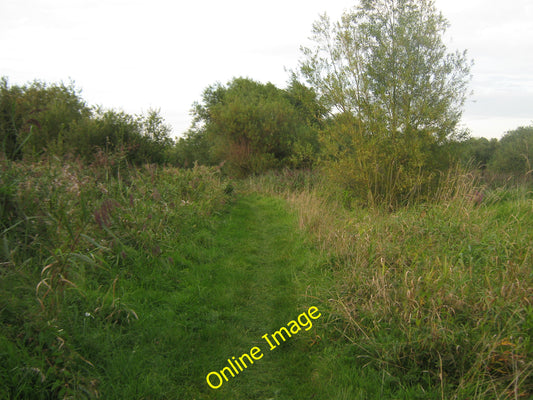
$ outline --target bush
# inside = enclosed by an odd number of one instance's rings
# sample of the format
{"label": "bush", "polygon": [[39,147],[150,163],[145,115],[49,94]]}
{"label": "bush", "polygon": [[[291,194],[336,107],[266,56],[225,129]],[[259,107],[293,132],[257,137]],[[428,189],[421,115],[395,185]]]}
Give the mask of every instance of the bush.
{"label": "bush", "polygon": [[351,113],[336,115],[321,133],[322,152],[323,156],[322,161],[326,173],[332,182],[336,182],[342,190],[352,197],[353,202],[365,206],[377,206],[389,209],[393,209],[411,202],[428,199],[438,183],[439,171],[449,168],[449,161],[442,148],[430,134],[425,132],[409,132],[386,136],[369,134]]}
{"label": "bush", "polygon": [[506,133],[501,139],[493,157],[490,162],[490,171],[497,172],[509,173],[519,175],[529,175],[530,177],[533,172],[532,164],[533,160],[533,126],[527,127],[520,127],[512,131]]}
{"label": "bush", "polygon": [[3,77],[0,83],[0,136],[2,143],[2,150],[9,158],[20,159],[24,154],[28,156],[41,154],[45,149],[61,152],[63,139],[68,136],[73,126],[81,121],[91,117],[91,110],[81,98],[78,91],[72,83],[68,85],[60,84],[49,85],[36,81],[28,85],[9,87],[7,79]]}
{"label": "bush", "polygon": [[[225,162],[225,168],[231,175],[242,176],[260,173],[266,170],[290,165],[297,168],[310,166],[313,162],[318,148],[317,133],[324,110],[317,104],[315,92],[294,81],[287,90],[278,89],[272,84],[262,84],[248,79],[236,78],[225,86],[219,84],[208,87],[203,94],[203,103],[195,105],[195,120],[191,133],[185,141],[180,143],[180,148],[192,155],[197,156],[194,152],[197,143],[204,147],[209,142],[209,154],[203,158],[214,163]],[[191,143],[190,147],[186,146],[187,141]]]}
{"label": "bush", "polygon": [[173,143],[169,136],[171,131],[157,110],[149,110],[146,115],[135,116],[119,111],[90,108],[80,96],[80,92],[73,85],[55,84],[49,85],[36,81],[28,85],[8,87],[7,79],[3,78],[0,83],[0,138],[3,152],[9,159],[36,158],[45,153],[64,156],[69,154],[82,157],[87,161],[93,160],[98,150],[115,152],[121,149],[127,149],[126,158],[130,163],[141,164],[147,162],[162,164],[167,161],[168,150]]}

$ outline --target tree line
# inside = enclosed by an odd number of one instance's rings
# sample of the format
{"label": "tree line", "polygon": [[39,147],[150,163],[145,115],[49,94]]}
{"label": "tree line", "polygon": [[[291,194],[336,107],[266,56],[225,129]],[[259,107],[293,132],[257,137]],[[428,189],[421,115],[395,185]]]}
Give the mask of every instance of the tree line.
{"label": "tree line", "polygon": [[[193,108],[194,122],[183,137],[176,139],[171,138],[171,130],[157,110],[149,110],[146,115],[130,115],[122,111],[89,106],[73,84],[48,84],[37,81],[28,84],[10,86],[6,77],[0,79],[0,121],[1,151],[6,158],[17,159],[42,155],[46,152],[59,156],[76,155],[91,161],[97,150],[115,151],[124,148],[129,162],[138,164],[148,162],[190,167],[196,162],[206,165],[215,165],[226,162],[234,174],[244,175],[264,172],[269,169],[280,168],[312,169],[318,166],[327,149],[324,136],[334,133],[346,115],[331,116],[319,102],[314,91],[296,80],[292,81],[287,89],[280,89],[269,83],[264,84],[245,78],[236,78],[224,85],[217,83],[205,89],[201,102],[195,103]],[[530,172],[533,147],[533,126],[526,126],[507,132],[501,139],[469,138],[453,141],[443,147],[443,152],[455,156],[451,159],[487,172],[521,174]]]}
{"label": "tree line", "polygon": [[167,150],[174,144],[170,136],[171,130],[157,110],[150,110],[144,115],[131,115],[121,111],[99,107],[89,106],[73,84],[49,84],[38,81],[22,85],[9,85],[8,78],[4,77],[0,80],[0,120],[1,150],[5,157],[12,159],[34,159],[40,157],[45,153],[63,157],[76,156],[91,162],[99,151],[112,152],[123,152],[129,162],[139,164],[144,162],[163,163],[168,160]]}
{"label": "tree line", "polygon": [[286,89],[240,77],[225,84],[215,83],[205,88],[201,100],[192,105],[193,124],[183,137],[176,140],[171,139],[170,130],[157,111],[151,110],[146,115],[134,116],[118,111],[89,107],[73,85],[48,85],[38,82],[20,86],[9,86],[6,77],[0,82],[0,133],[2,137],[2,150],[7,157],[16,158],[37,156],[45,151],[60,155],[72,154],[89,160],[98,151],[122,151],[129,162],[168,163],[188,168],[196,163],[222,166],[223,171],[233,176],[246,176],[280,168],[319,169],[343,190],[369,204],[399,204],[421,198],[435,190],[443,173],[459,163],[495,173],[530,174],[533,145],[533,127],[521,127],[508,133],[500,140],[474,139],[460,129],[459,123],[468,93],[471,63],[465,52],[449,52],[442,39],[449,24],[431,0],[361,0],[354,8],[345,12],[339,21],[333,22],[324,14],[313,25],[311,46],[302,49],[302,56],[298,69],[292,72]]}

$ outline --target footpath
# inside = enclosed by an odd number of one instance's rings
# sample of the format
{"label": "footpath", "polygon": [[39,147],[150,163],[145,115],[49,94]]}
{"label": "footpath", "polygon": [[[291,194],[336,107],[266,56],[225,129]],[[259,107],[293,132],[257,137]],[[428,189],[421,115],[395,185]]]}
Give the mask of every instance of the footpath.
{"label": "footpath", "polygon": [[195,398],[224,399],[312,399],[327,398],[327,393],[319,393],[316,364],[320,351],[317,333],[326,317],[316,301],[302,295],[304,288],[297,281],[317,258],[310,246],[306,245],[293,217],[287,211],[282,200],[254,195],[241,197],[224,218],[212,239],[210,262],[203,265],[197,276],[198,304],[203,311],[203,326],[197,326],[198,342],[195,347],[202,364],[195,364],[200,379],[194,379],[196,385],[202,385]]}

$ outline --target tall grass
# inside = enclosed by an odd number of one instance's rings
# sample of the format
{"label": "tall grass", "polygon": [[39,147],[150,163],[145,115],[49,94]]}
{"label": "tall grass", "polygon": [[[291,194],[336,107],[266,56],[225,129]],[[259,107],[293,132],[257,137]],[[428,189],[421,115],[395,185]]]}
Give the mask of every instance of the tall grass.
{"label": "tall grass", "polygon": [[[211,365],[212,355],[232,351],[236,334],[226,339],[227,349],[217,349],[200,340],[218,338],[224,323],[208,302],[223,302],[233,322],[261,319],[268,312],[285,316],[286,292],[296,296],[296,287],[270,289],[272,310],[258,298],[262,310],[259,317],[246,308],[257,274],[247,266],[270,265],[262,274],[272,279],[271,285],[290,280],[276,268],[289,258],[302,261],[295,267],[298,284],[325,314],[317,340],[324,366],[312,369],[312,381],[336,389],[331,398],[358,398],[521,399],[533,394],[533,286],[532,259],[533,196],[527,187],[491,187],[474,175],[457,170],[444,177],[434,199],[390,211],[381,209],[354,207],[348,194],[338,191],[318,173],[283,171],[249,179],[244,189],[284,197],[297,216],[298,224],[320,251],[320,256],[303,251],[305,246],[287,247],[292,221],[268,221],[288,217],[278,209],[280,202],[251,197],[237,206],[221,234],[215,241],[211,229],[232,198],[234,183],[222,180],[216,168],[173,169],[148,165],[133,169],[120,151],[113,154],[99,153],[91,165],[74,161],[67,163],[52,157],[33,163],[0,160],[0,398],[84,398],[136,396],[159,397],[176,393],[205,396],[199,366]],[[232,248],[220,272],[220,251]],[[203,352],[184,352],[184,344],[203,347]],[[143,378],[139,375],[148,361],[153,369]],[[234,300],[245,307],[235,315]],[[300,350],[287,354],[288,358],[301,354]],[[230,290],[223,285],[232,277]],[[263,276],[261,285],[271,282]]]}
{"label": "tall grass", "polygon": [[[144,275],[155,264],[160,272],[177,262],[175,248],[180,243],[186,243],[191,232],[211,225],[213,215],[221,212],[230,198],[228,187],[221,179],[216,169],[199,167],[189,170],[156,167],[152,165],[136,168],[129,166],[120,152],[111,154],[100,153],[91,165],[75,161],[69,162],[50,157],[34,163],[0,160],[0,398],[94,398],[99,396],[100,372],[102,367],[96,360],[103,360],[91,338],[108,335],[101,343],[104,347],[107,340],[118,340],[114,335],[137,321],[139,312],[130,303],[125,287],[135,286],[136,268],[141,268]],[[90,330],[94,335],[86,335]]]}
{"label": "tall grass", "polygon": [[357,208],[350,210],[343,206],[342,198],[326,191],[328,182],[316,182],[311,186],[294,188],[294,177],[266,177],[250,185],[255,190],[265,190],[284,196],[298,215],[301,227],[313,237],[316,245],[329,257],[328,267],[335,277],[336,287],[322,287],[323,298],[328,298],[336,319],[332,324],[350,350],[349,364],[387,374],[389,385],[402,387],[399,393],[407,393],[407,388],[419,388],[429,398],[513,399],[526,398],[533,394],[533,348],[531,339],[533,332],[533,259],[533,194],[524,187],[487,189],[475,175],[454,170],[446,176],[432,201],[399,209],[394,212]]}

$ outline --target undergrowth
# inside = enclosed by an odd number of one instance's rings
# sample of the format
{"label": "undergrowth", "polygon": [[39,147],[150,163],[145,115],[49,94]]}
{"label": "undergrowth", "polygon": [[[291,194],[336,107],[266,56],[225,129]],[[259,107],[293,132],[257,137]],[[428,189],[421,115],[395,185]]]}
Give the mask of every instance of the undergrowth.
{"label": "undergrowth", "polygon": [[[199,167],[187,170],[151,166],[132,168],[120,152],[111,155],[99,153],[92,164],[47,158],[35,163],[0,160],[0,399],[87,398],[168,398],[179,393],[186,397],[211,398],[219,395],[207,389],[202,374],[236,350],[234,341],[248,328],[244,325],[273,313],[282,320],[266,321],[276,330],[291,314],[283,291],[302,297],[277,268],[284,265],[293,249],[287,246],[292,221],[268,221],[269,215],[282,219],[281,202],[251,197],[239,203],[226,222],[222,217],[240,185],[221,178],[218,169]],[[533,395],[533,284],[532,255],[533,197],[529,187],[488,187],[474,175],[455,170],[446,176],[433,200],[392,210],[355,207],[348,194],[334,190],[317,172],[284,171],[248,179],[243,189],[284,198],[297,216],[297,223],[318,252],[306,253],[301,245],[302,264],[282,272],[295,275],[306,296],[325,313],[312,351],[319,364],[303,360],[301,349],[279,352],[279,360],[264,361],[263,366],[274,372],[295,356],[298,360],[283,370],[285,374],[296,374],[299,378],[281,386],[262,375],[259,367],[227,386],[227,392],[246,398],[247,393],[282,391],[310,378],[309,394],[331,389],[331,398],[520,399]],[[309,377],[294,366],[308,364]],[[258,338],[265,328],[257,325],[252,336]],[[234,325],[232,335],[225,334],[227,323]],[[254,290],[257,284],[277,287]],[[232,238],[215,236],[215,229]],[[221,259],[223,249],[234,249]],[[261,380],[270,386],[255,388]],[[266,269],[258,275],[253,268]],[[273,308],[262,302],[268,298]]]}
{"label": "undergrowth", "polygon": [[89,351],[91,345],[83,342],[86,332],[97,328],[100,332],[125,331],[139,319],[138,311],[130,305],[124,288],[143,284],[132,269],[144,264],[158,269],[158,273],[171,275],[170,268],[181,262],[174,246],[178,243],[186,243],[191,232],[209,228],[215,215],[222,212],[231,197],[231,183],[222,182],[217,169],[202,167],[184,170],[146,165],[138,169],[127,165],[120,154],[108,155],[101,153],[90,166],[76,161],[66,163],[53,157],[32,163],[1,160],[0,169],[0,399],[99,398],[101,367],[93,358],[98,352]]}
{"label": "undergrowth", "polygon": [[518,399],[533,396],[533,259],[533,196],[526,186],[488,189],[475,176],[455,170],[445,178],[433,201],[404,207],[391,212],[375,209],[349,208],[342,195],[331,191],[328,183],[311,174],[272,174],[248,181],[248,189],[283,196],[299,216],[300,227],[313,236],[315,244],[329,260],[323,267],[336,278],[334,287],[323,285],[321,298],[328,300],[333,316],[329,323],[338,333],[342,347],[343,367],[355,367],[355,374],[371,371],[383,378],[375,380],[376,394],[393,393],[393,398]]}

